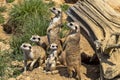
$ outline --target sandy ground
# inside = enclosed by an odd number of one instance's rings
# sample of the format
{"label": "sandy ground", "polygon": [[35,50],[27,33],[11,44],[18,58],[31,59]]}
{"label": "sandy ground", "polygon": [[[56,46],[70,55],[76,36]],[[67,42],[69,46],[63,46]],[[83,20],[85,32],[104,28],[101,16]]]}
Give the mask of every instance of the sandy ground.
{"label": "sandy ground", "polygon": [[[15,79],[16,78],[11,78],[8,80],[75,80],[75,78],[68,78],[68,75],[66,67],[62,66],[63,65],[59,65],[58,64],[57,69],[59,72],[58,74],[51,74],[45,75],[47,74],[43,73],[43,70],[39,68],[36,68],[32,71],[27,71],[26,75],[25,73],[21,73],[21,75],[20,75]],[[98,78],[99,76],[99,66],[97,65],[90,65],[82,64],[81,69],[80,67],[81,71],[82,80],[94,80]],[[3,46],[3,48],[7,46],[5,45],[9,45],[7,44],[4,45],[3,43],[1,43],[3,40],[10,42],[8,41],[11,39],[11,35],[6,34],[3,30],[1,25],[0,27],[0,47]],[[88,47],[89,46],[85,44],[88,44],[84,42],[86,42],[84,38],[83,39],[82,43],[84,46],[82,47],[86,47],[85,50],[86,51],[89,53],[94,52]],[[56,5],[60,6],[59,5],[64,3],[64,0],[52,0],[55,1]],[[8,18],[8,14],[7,13],[3,13],[3,14],[6,20]],[[110,5],[115,7],[116,10],[116,6],[112,4],[109,2],[108,2]],[[19,0],[15,2],[15,3],[19,2]],[[48,1],[50,0],[45,0]]]}
{"label": "sandy ground", "polygon": [[[32,71],[28,71],[25,73],[23,73],[16,78],[16,80],[77,80],[74,78],[68,78],[67,68],[65,66],[59,65],[58,64],[57,69],[59,72],[60,73],[52,74],[48,74],[44,73],[42,68],[36,68]],[[99,77],[98,73],[99,73],[98,65],[84,65],[86,64],[82,65],[80,69],[81,69],[81,72],[82,80],[94,80],[98,78]],[[13,78],[8,79],[11,80],[13,80]],[[95,75],[92,75],[93,74]]]}

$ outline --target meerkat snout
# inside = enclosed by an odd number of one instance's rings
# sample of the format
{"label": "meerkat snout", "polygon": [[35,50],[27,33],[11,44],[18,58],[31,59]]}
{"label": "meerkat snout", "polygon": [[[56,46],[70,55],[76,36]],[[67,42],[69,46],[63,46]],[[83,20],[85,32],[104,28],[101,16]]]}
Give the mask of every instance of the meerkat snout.
{"label": "meerkat snout", "polygon": [[28,51],[31,50],[32,47],[31,44],[27,43],[23,43],[20,48],[23,50],[24,50]]}

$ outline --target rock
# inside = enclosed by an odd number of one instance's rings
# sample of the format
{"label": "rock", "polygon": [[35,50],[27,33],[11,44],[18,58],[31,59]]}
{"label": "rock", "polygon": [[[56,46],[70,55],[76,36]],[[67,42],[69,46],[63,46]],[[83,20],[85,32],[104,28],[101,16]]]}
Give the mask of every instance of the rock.
{"label": "rock", "polygon": [[25,80],[32,80],[30,79],[32,78],[29,77],[25,78]]}
{"label": "rock", "polygon": [[24,75],[20,75],[15,79],[20,80],[21,80],[23,76]]}
{"label": "rock", "polygon": [[17,80],[14,78],[10,78],[7,80]]}

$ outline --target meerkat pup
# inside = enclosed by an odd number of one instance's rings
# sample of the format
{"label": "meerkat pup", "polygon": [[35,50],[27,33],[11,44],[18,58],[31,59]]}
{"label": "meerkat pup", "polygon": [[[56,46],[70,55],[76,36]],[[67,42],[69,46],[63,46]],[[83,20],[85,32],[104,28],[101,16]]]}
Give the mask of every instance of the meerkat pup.
{"label": "meerkat pup", "polygon": [[35,63],[35,62],[39,60],[39,62],[40,64],[38,65],[41,65],[45,59],[46,56],[45,51],[42,47],[38,46],[30,46],[32,45],[28,43],[24,43],[19,47],[22,49],[24,57],[24,70],[26,73],[27,67],[27,61],[30,60],[33,62],[30,64],[30,70],[32,70]]}
{"label": "meerkat pup", "polygon": [[46,61],[45,60],[46,68],[45,66],[46,73],[49,72],[54,73],[58,73],[58,70],[56,70],[56,65],[57,57],[57,53],[58,45],[54,43],[53,42],[50,46],[50,50],[51,50],[48,57]]}
{"label": "meerkat pup", "polygon": [[32,35],[32,38],[31,36],[30,41],[34,42],[38,45],[44,48],[44,50],[47,50],[48,45],[48,41],[47,36],[42,36],[36,35]]}
{"label": "meerkat pup", "polygon": [[81,64],[80,49],[79,42],[80,44],[80,28],[78,24],[74,22],[71,22],[67,24],[68,28],[71,30],[69,34],[66,38],[64,45],[64,49],[66,56],[67,70],[68,68],[69,77],[72,77],[73,75],[72,71],[73,71],[77,74],[75,75],[78,75],[78,79],[80,80],[81,78],[80,68]]}

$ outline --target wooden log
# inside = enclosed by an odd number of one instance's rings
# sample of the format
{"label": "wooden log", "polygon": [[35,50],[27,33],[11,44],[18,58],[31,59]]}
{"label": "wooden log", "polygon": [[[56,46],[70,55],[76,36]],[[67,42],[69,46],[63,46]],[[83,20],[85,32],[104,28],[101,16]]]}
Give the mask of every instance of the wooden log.
{"label": "wooden log", "polygon": [[[120,44],[119,46],[120,40],[120,22],[120,13],[116,12],[116,10],[109,5],[108,2],[110,0],[79,0],[74,6],[70,7],[68,11],[67,10],[68,18],[69,18],[73,21],[75,21],[79,23],[81,28],[81,34],[86,38],[93,49],[93,50],[97,50],[96,49],[94,42],[94,41],[99,40],[105,40],[103,41],[102,42],[101,48],[103,51],[103,53],[106,53],[107,50],[109,50],[109,53],[115,53],[111,55],[109,55],[109,60],[108,62],[108,57],[102,54],[98,54],[102,57],[98,57],[101,63],[103,69],[104,77],[108,79],[112,79],[117,76],[120,75],[120,71],[118,67],[120,67],[119,64],[119,60],[118,60],[120,55],[118,54],[120,49]],[[113,35],[115,35],[115,37],[110,37]],[[107,72],[112,71],[109,73]],[[114,50],[115,47],[115,52]],[[100,52],[96,53],[97,54]],[[115,71],[118,70],[117,72]],[[116,70],[115,68],[116,66]],[[114,64],[116,65],[113,65]],[[113,76],[110,76],[111,75]]]}

